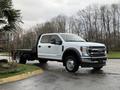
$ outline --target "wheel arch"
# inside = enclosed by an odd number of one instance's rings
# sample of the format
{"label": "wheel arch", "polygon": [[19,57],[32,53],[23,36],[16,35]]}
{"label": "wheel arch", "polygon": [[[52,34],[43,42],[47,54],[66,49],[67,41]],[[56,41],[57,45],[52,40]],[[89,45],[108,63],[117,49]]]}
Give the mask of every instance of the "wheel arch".
{"label": "wheel arch", "polygon": [[69,48],[65,50],[62,57],[63,65],[64,67],[65,65],[65,57],[69,55],[71,55],[75,56],[75,58],[79,60],[80,63],[81,61],[81,56],[78,50],[74,48]]}

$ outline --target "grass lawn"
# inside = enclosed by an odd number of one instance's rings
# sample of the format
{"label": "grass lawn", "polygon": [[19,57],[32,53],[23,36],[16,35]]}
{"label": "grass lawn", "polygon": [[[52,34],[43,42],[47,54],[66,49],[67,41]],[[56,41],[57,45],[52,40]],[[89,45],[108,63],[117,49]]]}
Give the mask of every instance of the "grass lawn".
{"label": "grass lawn", "polygon": [[12,76],[18,75],[24,73],[31,72],[35,70],[39,70],[40,68],[36,66],[32,65],[26,65],[18,64],[18,66],[13,70],[6,70],[6,71],[1,73],[0,71],[0,78],[6,78]]}
{"label": "grass lawn", "polygon": [[120,52],[118,52],[112,51],[108,53],[108,58],[113,59],[120,59]]}

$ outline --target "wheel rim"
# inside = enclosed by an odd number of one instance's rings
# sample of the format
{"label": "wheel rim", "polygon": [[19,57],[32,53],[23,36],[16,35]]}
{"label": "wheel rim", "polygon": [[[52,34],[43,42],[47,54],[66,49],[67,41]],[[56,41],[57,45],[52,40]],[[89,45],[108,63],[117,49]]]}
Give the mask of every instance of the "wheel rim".
{"label": "wheel rim", "polygon": [[74,64],[74,60],[70,59],[68,59],[66,63],[66,65],[69,71],[70,69],[70,71],[73,70],[75,65]]}
{"label": "wheel rim", "polygon": [[17,64],[18,62],[19,64],[20,58],[18,55],[15,60]]}

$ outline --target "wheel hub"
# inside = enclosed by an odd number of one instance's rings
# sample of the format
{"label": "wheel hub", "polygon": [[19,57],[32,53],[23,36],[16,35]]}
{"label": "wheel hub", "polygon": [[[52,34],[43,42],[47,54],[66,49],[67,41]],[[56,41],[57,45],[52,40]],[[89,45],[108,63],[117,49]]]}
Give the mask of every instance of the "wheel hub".
{"label": "wheel hub", "polygon": [[72,59],[68,59],[67,63],[67,67],[69,70],[73,70],[74,66],[74,61]]}

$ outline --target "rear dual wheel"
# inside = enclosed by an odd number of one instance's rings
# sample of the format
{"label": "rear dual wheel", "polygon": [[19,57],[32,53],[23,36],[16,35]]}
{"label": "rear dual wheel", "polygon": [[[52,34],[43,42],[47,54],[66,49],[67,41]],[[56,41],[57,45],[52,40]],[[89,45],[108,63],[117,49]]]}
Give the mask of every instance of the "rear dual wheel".
{"label": "rear dual wheel", "polygon": [[26,56],[23,55],[20,59],[19,63],[24,64],[26,64],[27,60],[26,61]]}
{"label": "rear dual wheel", "polygon": [[26,64],[27,60],[25,55],[20,55],[22,56],[17,56],[15,60],[17,62],[15,63]]}

